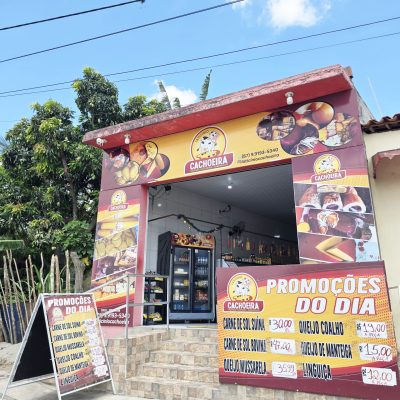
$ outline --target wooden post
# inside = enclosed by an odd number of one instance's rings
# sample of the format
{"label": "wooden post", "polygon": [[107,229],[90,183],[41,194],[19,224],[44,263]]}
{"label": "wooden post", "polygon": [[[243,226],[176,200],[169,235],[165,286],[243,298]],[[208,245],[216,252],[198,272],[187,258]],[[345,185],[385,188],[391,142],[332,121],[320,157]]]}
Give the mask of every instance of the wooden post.
{"label": "wooden post", "polygon": [[36,292],[36,288],[33,271],[33,266],[32,262],[31,255],[29,255],[28,258],[30,272],[32,287],[32,291],[34,303],[36,304],[37,299]]}
{"label": "wooden post", "polygon": [[75,279],[74,287],[75,293],[82,293],[83,291],[83,277],[85,266],[75,251],[72,251],[70,254],[73,265],[74,265]]}
{"label": "wooden post", "polygon": [[11,329],[10,328],[11,336],[12,338],[11,343],[15,344],[16,342],[17,335],[16,334],[16,328],[15,323],[14,312],[12,304],[12,296],[10,286],[10,281],[8,271],[7,260],[5,256],[3,256],[4,270],[4,298],[6,303],[7,309],[9,313]]}
{"label": "wooden post", "polygon": [[59,259],[57,255],[55,255],[55,277],[56,283],[55,281],[56,289],[56,293],[60,293],[61,286],[60,283],[60,274]]}
{"label": "wooden post", "polygon": [[52,255],[51,259],[50,268],[50,293],[54,293],[55,289],[54,275],[55,259],[55,255]]}
{"label": "wooden post", "polygon": [[29,321],[27,309],[27,303],[24,291],[20,277],[17,264],[15,258],[13,259],[19,286],[19,291],[20,291],[23,302],[25,315],[24,329],[24,333],[26,330],[27,325],[28,327]]}
{"label": "wooden post", "polygon": [[69,251],[67,250],[65,251],[66,265],[66,293],[70,293],[71,291],[70,281],[71,279],[70,273],[69,258]]}

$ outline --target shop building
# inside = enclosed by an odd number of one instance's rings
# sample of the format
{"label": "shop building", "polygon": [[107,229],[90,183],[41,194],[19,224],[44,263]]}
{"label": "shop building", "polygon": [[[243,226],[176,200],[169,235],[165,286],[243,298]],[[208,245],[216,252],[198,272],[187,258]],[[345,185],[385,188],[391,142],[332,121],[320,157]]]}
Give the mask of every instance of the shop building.
{"label": "shop building", "polygon": [[[324,242],[316,233],[326,232],[328,226],[319,227],[316,213],[305,215],[304,206],[331,211],[356,208],[353,218],[359,212],[368,214],[364,226],[372,238],[370,250],[374,259],[380,258],[375,228],[372,233],[368,227],[375,227],[367,176],[360,175],[360,194],[353,188],[351,193],[337,193],[331,198],[324,193],[316,193],[316,188],[325,181],[332,185],[343,183],[324,173],[330,168],[340,174],[338,159],[321,160],[321,168],[309,182],[302,176],[300,161],[297,179],[291,161],[309,155],[349,148],[358,150],[359,165],[351,166],[357,174],[363,167],[363,141],[359,122],[366,123],[371,113],[360,100],[351,80],[351,70],[338,66],[333,66],[270,83],[160,114],[90,132],[85,135],[84,143],[104,149],[104,155],[93,273],[93,286],[100,284],[124,271],[157,272],[158,236],[164,232],[212,235],[215,239],[212,268],[226,260],[241,265],[260,265],[343,261],[357,261],[357,240],[361,240],[361,226],[353,240],[344,240],[348,229],[355,231],[360,221],[345,216],[346,224],[354,226],[327,234],[338,236],[337,243]],[[116,286],[110,293],[104,293],[101,304],[108,308],[122,303]],[[136,298],[142,298],[144,286],[138,281],[135,288]],[[338,191],[345,191],[351,186],[341,186]],[[340,155],[345,159],[354,151]],[[331,230],[336,228],[335,221],[331,221]],[[311,224],[301,222],[310,217]],[[137,317],[136,324],[141,324],[141,317]],[[329,186],[322,189],[329,192]]]}
{"label": "shop building", "polygon": [[[133,317],[133,325],[165,323],[167,312],[172,322],[214,322],[217,308],[220,333],[218,347],[221,352],[221,338],[237,328],[234,318],[222,328],[221,317],[225,313],[261,311],[266,303],[258,299],[265,295],[263,274],[269,270],[274,277],[286,270],[296,277],[288,289],[282,280],[276,294],[295,293],[301,282],[301,290],[313,290],[305,278],[321,277],[321,293],[335,292],[328,300],[335,304],[335,311],[322,311],[329,295],[320,297],[312,304],[314,316],[287,318],[279,322],[299,325],[282,332],[298,334],[299,348],[288,353],[299,357],[295,363],[283,361],[285,372],[276,372],[277,364],[247,360],[245,365],[230,359],[229,352],[237,350],[237,338],[224,348],[218,363],[221,382],[251,385],[368,398],[380,392],[382,380],[369,381],[364,375],[375,373],[398,380],[396,367],[397,354],[382,258],[387,263],[389,286],[397,286],[394,257],[379,238],[374,208],[380,208],[385,198],[371,198],[371,187],[378,189],[379,181],[369,177],[368,161],[374,154],[388,149],[373,135],[362,135],[370,126],[371,114],[353,86],[351,69],[334,65],[138,120],[128,122],[87,133],[83,141],[104,150],[102,177],[92,279],[93,287],[101,286],[97,300],[100,311],[124,306],[127,292],[135,302],[164,300],[169,289],[170,309],[136,308]],[[391,334],[386,335],[384,349],[392,354],[385,358],[385,371],[364,366],[364,360],[374,361],[360,350],[367,336],[358,331],[368,319],[375,328],[379,312]],[[325,346],[331,350],[330,339],[313,355],[307,343],[322,325],[326,335],[339,335],[340,343],[335,343],[331,357],[340,361],[325,364],[307,360],[316,356],[324,358]],[[138,278],[132,287],[114,280],[128,272],[139,274],[152,272],[170,276],[169,288],[159,280]],[[357,297],[337,298],[339,292],[351,293],[357,281],[362,294],[383,292],[379,299]],[[312,300],[304,298],[296,306],[296,312],[306,314]],[[125,317],[119,313],[115,318],[107,318],[106,324],[124,325]],[[241,367],[259,377],[240,382]],[[255,344],[262,353],[273,343],[262,339]],[[351,380],[350,386],[340,387],[335,379]],[[264,332],[266,322],[256,319],[257,329]],[[316,379],[324,379],[327,389],[320,390]],[[217,288],[215,282],[216,273],[225,286]],[[252,266],[259,266],[252,279],[244,270],[255,271]],[[261,382],[258,378],[269,375],[271,383]],[[299,377],[311,379],[309,386],[302,380],[292,380]],[[357,313],[368,315],[362,320],[356,320]],[[343,287],[344,279],[351,286]],[[340,333],[345,323],[345,333]]]}

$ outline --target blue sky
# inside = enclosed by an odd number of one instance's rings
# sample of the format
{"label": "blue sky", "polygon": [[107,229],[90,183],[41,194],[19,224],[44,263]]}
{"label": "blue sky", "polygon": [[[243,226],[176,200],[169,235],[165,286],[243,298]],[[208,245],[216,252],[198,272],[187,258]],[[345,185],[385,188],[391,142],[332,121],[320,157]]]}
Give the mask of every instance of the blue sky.
{"label": "blue sky", "polygon": [[[372,21],[400,16],[400,2],[396,0],[247,0],[234,7],[230,5],[213,11],[40,55],[0,64],[0,92],[79,78],[83,67],[90,66],[104,74],[149,66],[303,36]],[[213,68],[209,97],[214,97],[252,86],[334,64],[353,67],[355,85],[377,119],[381,116],[369,84],[370,79],[383,114],[391,116],[400,111],[398,67],[400,56],[398,51],[400,35],[277,57],[230,66]],[[30,52],[130,27],[219,4],[228,0],[147,0],[143,5],[139,3],[105,11],[8,31],[0,31],[0,60]],[[158,77],[163,80],[171,96],[179,95],[184,104],[196,101],[203,80],[210,66],[235,61],[286,53],[400,31],[400,20],[389,22],[353,30],[211,59],[123,75],[111,79],[146,78],[117,83],[121,103],[125,103],[130,95],[144,94],[151,97],[157,92],[155,81]],[[38,2],[16,0],[0,2],[0,27],[21,23],[115,3],[122,0],[43,0]],[[74,91],[67,90],[0,98],[0,136],[22,117],[31,115],[30,104],[52,98],[75,110]],[[166,73],[201,67],[205,70],[161,76]]]}

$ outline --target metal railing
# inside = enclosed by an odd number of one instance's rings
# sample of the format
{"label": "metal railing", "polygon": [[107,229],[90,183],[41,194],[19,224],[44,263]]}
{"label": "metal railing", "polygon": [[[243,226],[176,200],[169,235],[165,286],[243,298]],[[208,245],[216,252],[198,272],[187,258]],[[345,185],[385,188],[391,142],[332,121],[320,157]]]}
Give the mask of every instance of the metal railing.
{"label": "metal railing", "polygon": [[[108,281],[98,286],[87,291],[86,293],[93,293],[116,282],[123,280],[126,280],[126,288],[125,303],[117,307],[110,309],[99,315],[100,319],[108,315],[121,310],[125,308],[125,339],[128,339],[129,333],[129,308],[134,307],[157,306],[162,306],[166,305],[166,322],[167,330],[169,330],[169,316],[170,294],[169,277],[168,275],[150,274],[143,274],[127,273],[123,275]],[[166,301],[154,301],[136,302],[137,298],[135,295],[133,303],[130,300],[130,290],[131,282],[138,278],[158,278],[166,280]]]}

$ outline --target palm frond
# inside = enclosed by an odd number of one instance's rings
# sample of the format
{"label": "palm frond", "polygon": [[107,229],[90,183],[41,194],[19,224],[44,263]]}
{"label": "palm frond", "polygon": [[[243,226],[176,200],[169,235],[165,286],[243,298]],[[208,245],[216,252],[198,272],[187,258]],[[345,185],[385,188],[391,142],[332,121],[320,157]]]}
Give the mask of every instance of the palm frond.
{"label": "palm frond", "polygon": [[200,95],[199,97],[200,101],[203,101],[207,99],[209,88],[210,82],[212,70],[211,69],[205,78],[205,79],[202,86]]}

